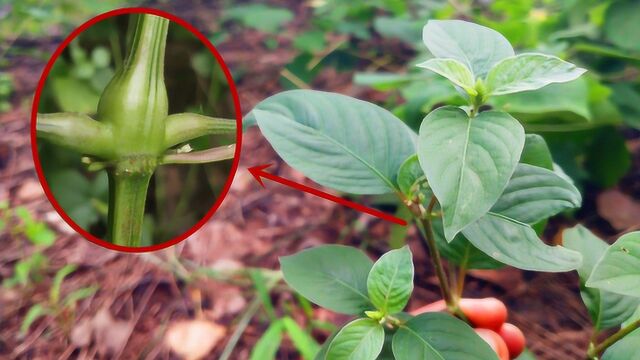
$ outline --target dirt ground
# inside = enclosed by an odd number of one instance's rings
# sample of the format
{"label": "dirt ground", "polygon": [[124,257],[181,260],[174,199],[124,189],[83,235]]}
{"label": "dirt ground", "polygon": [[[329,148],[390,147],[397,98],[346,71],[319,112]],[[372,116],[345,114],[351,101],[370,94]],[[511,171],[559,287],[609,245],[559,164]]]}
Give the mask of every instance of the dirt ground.
{"label": "dirt ground", "polygon": [[[230,192],[217,213],[200,231],[179,245],[157,253],[136,255],[113,252],[92,244],[75,234],[60,218],[45,197],[37,180],[31,155],[29,135],[29,115],[32,95],[45,61],[19,56],[10,59],[9,71],[14,75],[16,91],[12,98],[13,110],[0,116],[0,200],[9,200],[12,207],[20,205],[27,207],[59,233],[55,245],[46,250],[52,269],[45,280],[27,289],[0,289],[0,357],[33,359],[102,358],[175,358],[163,344],[163,335],[169,325],[181,319],[204,317],[222,326],[223,336],[207,358],[219,358],[245,313],[254,308],[249,287],[207,277],[193,277],[193,268],[217,269],[247,267],[278,268],[277,256],[292,254],[300,249],[325,243],[339,243],[362,246],[374,257],[386,250],[389,225],[318,198],[272,183],[262,189],[246,169],[255,165],[274,163],[270,171],[278,175],[313,186],[317,186],[281,162],[256,128],[245,133],[240,165]],[[510,309],[510,320],[525,332],[530,349],[541,359],[583,359],[590,334],[589,318],[579,298],[577,275],[535,273],[506,269],[499,271],[474,271],[469,274],[465,297],[495,296],[504,301]],[[298,16],[280,37],[282,43],[277,50],[266,50],[260,33],[248,30],[234,34],[218,48],[230,69],[241,68],[245,73],[237,83],[244,114],[262,99],[280,90],[278,79],[282,68],[293,55],[286,38],[302,27],[310,12],[305,6],[292,1]],[[96,294],[80,303],[73,313],[55,320],[46,318],[35,323],[26,337],[20,338],[17,334],[24,315],[31,305],[46,298],[55,270],[67,263],[79,264],[79,269],[64,282],[61,292],[66,293],[80,287],[98,283],[100,288]],[[409,232],[409,243],[415,255],[417,291],[408,308],[414,308],[439,298],[437,283],[415,233]],[[23,239],[4,233],[0,235],[0,279],[9,277],[14,262],[33,251]],[[352,86],[350,74],[337,74],[329,69],[312,86],[366,99],[379,98],[381,94]],[[191,7],[174,6],[167,2],[157,7],[174,12],[207,34],[216,18],[216,9],[202,4]],[[611,238],[617,232],[597,211],[599,189],[591,189],[585,196],[585,208],[577,215],[598,233]],[[258,314],[248,325],[230,358],[245,359],[268,323],[263,316]],[[628,144],[636,150],[634,168],[619,193],[640,198],[635,186],[640,172],[640,147],[635,139]],[[87,344],[78,341],[77,334],[88,330],[89,320],[100,317],[109,326]],[[275,291],[272,300],[280,313],[293,296],[288,291]],[[316,319],[341,323],[348,319],[319,309],[315,314]],[[27,44],[51,53],[60,39],[46,39],[36,44]],[[551,242],[567,221],[553,221],[546,238]],[[293,346],[285,342],[278,359],[296,359]],[[322,341],[327,333],[317,333],[317,338]],[[296,320],[305,321],[301,312]],[[359,231],[365,225],[368,232]]]}

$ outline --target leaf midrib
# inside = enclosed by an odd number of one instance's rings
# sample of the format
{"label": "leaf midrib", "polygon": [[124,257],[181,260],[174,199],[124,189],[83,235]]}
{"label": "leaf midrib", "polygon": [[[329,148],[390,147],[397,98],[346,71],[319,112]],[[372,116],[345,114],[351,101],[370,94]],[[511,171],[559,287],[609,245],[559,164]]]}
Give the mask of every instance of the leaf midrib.
{"label": "leaf midrib", "polygon": [[454,212],[452,215],[452,219],[457,216],[459,208],[460,200],[459,202],[461,192],[464,182],[464,174],[466,166],[467,158],[467,151],[469,146],[470,138],[471,125],[472,121],[465,113],[465,119],[467,122],[467,128],[465,138],[465,143],[464,145],[460,170],[460,177],[458,181],[458,185],[456,191],[456,199],[455,197],[456,204],[454,207]]}

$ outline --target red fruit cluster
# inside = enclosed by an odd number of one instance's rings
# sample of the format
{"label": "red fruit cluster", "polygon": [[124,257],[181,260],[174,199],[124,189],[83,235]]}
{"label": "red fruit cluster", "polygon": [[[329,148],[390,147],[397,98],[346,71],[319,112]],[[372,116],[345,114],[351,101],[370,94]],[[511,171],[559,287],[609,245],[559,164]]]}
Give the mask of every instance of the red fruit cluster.
{"label": "red fruit cluster", "polygon": [[[506,322],[508,313],[507,309],[503,302],[494,297],[479,299],[461,299],[459,303],[460,309],[467,319],[473,326],[477,334],[487,342],[498,355],[500,360],[508,360],[517,358],[523,351],[525,347],[525,339],[524,335],[520,329],[514,325]],[[446,306],[445,301],[441,300],[411,311],[412,316],[427,312],[434,312],[446,310]]]}

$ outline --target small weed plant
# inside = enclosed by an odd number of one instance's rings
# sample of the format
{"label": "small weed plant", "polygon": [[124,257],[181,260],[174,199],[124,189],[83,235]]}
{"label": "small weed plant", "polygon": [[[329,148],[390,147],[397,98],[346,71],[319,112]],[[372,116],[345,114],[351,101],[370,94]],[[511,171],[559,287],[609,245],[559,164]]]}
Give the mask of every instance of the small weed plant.
{"label": "small weed plant", "polygon": [[[426,115],[417,134],[390,112],[370,103],[339,94],[309,90],[293,90],[274,95],[259,103],[245,118],[245,127],[255,123],[283,160],[321,185],[351,194],[395,194],[417,225],[437,276],[447,312],[412,315],[403,312],[413,292],[414,269],[411,251],[405,246],[390,251],[374,262],[360,250],[345,246],[325,245],[280,258],[285,281],[297,292],[321,307],[358,317],[335,332],[318,353],[316,359],[340,360],[345,359],[372,360],[454,359],[483,360],[510,358],[496,352],[472,327],[461,306],[465,273],[470,269],[496,269],[506,265],[529,271],[562,272],[577,270],[581,280],[582,297],[594,321],[594,335],[584,357],[591,359],[621,360],[639,357],[637,344],[640,338],[640,232],[626,234],[610,246],[580,226],[564,232],[565,245],[549,246],[538,237],[550,216],[581,206],[581,193],[554,162],[542,136],[526,134],[521,124],[507,112],[492,110],[485,104],[490,98],[542,88],[550,84],[577,80],[586,70],[553,56],[537,53],[516,54],[510,43],[497,31],[465,21],[429,21],[423,29],[423,41],[434,57],[418,65],[449,80],[468,102],[465,106],[443,106]],[[600,332],[614,328],[620,329],[600,342]],[[443,257],[453,266],[443,266]]]}

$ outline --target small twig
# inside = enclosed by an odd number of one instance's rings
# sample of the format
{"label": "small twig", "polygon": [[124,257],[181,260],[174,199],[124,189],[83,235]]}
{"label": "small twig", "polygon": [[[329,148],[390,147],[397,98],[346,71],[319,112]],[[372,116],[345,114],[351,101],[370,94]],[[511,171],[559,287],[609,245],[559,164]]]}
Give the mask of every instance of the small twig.
{"label": "small twig", "polygon": [[233,144],[199,151],[184,153],[168,154],[163,157],[161,161],[162,164],[196,164],[227,160],[234,157],[236,148],[235,144]]}
{"label": "small twig", "polygon": [[236,346],[240,338],[248,326],[252,318],[253,318],[260,308],[262,303],[258,296],[251,303],[247,309],[238,322],[237,326],[229,340],[226,345],[219,359],[222,360],[228,360]]}

